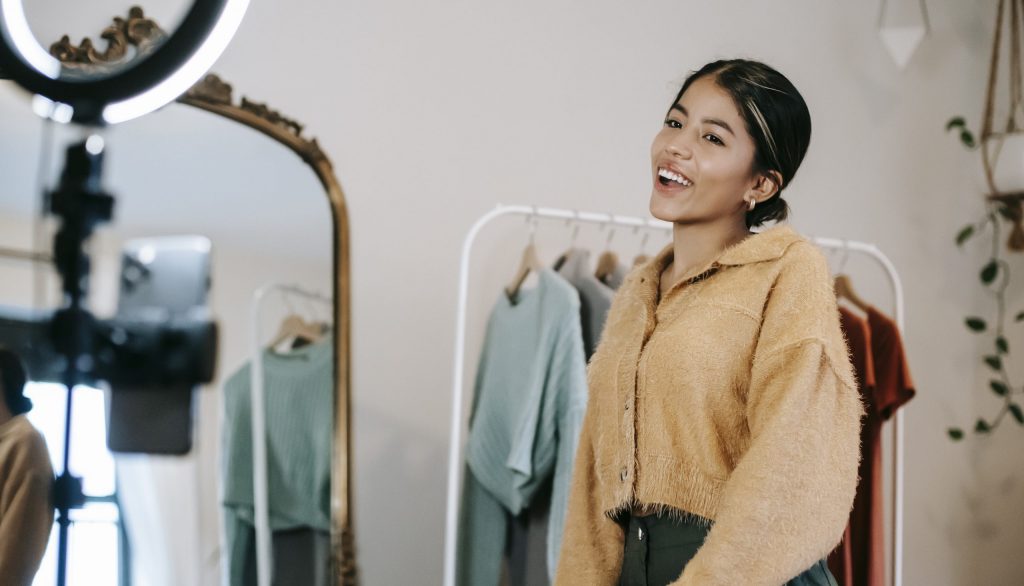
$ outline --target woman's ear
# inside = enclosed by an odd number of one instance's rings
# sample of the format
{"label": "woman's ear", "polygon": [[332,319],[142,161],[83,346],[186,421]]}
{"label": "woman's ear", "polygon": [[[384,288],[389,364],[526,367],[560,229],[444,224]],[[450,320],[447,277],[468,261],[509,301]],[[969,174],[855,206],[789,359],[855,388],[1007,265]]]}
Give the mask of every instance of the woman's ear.
{"label": "woman's ear", "polygon": [[763,173],[759,173],[755,183],[748,191],[744,198],[746,200],[753,198],[758,204],[769,199],[779,192],[782,185],[782,178],[780,173],[774,170]]}

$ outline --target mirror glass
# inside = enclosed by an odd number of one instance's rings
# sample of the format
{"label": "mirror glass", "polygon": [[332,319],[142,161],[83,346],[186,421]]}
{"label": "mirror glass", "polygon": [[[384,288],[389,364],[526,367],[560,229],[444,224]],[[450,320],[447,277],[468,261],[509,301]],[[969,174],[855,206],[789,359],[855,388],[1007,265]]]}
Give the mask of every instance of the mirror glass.
{"label": "mirror glass", "polygon": [[[115,584],[117,576],[132,572],[136,583],[171,584],[217,583],[223,571],[254,581],[257,516],[251,402],[254,356],[259,356],[265,401],[268,516],[276,567],[306,584],[327,584],[329,556],[331,447],[333,430],[334,358],[332,335],[332,229],[328,201],[313,171],[296,154],[253,129],[177,102],[139,120],[107,130],[104,187],[117,198],[113,222],[100,228],[89,248],[93,262],[89,302],[99,317],[117,314],[122,251],[169,236],[200,235],[211,240],[209,305],[219,327],[218,364],[214,382],[194,392],[192,451],[183,457],[110,454],[104,437],[117,414],[106,391],[80,387],[75,394],[71,471],[85,480],[86,507],[73,511],[68,575],[107,576],[94,583]],[[24,149],[3,153],[15,172],[0,198],[0,248],[51,250],[52,221],[44,221],[36,238],[32,229],[40,181],[51,187],[59,176],[65,145],[83,136],[72,126],[49,125],[40,135],[37,123],[13,127],[24,137]],[[0,306],[51,308],[58,304],[59,285],[49,264],[0,257]],[[47,440],[55,473],[60,471],[64,393],[60,385],[29,383],[27,393],[36,404],[29,418]],[[55,584],[56,524],[35,584]],[[265,291],[258,314],[252,309],[256,292]],[[0,97],[10,99],[17,89],[5,86]]]}

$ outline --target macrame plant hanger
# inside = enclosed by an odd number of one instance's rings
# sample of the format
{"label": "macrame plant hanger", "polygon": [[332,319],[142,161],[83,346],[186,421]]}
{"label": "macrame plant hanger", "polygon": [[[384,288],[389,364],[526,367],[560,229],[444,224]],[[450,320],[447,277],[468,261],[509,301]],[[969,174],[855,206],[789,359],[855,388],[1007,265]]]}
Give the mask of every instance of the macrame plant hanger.
{"label": "macrame plant hanger", "polygon": [[[1003,191],[995,183],[995,169],[1004,140],[1011,135],[1023,133],[1017,121],[1017,112],[1024,112],[1024,83],[1021,65],[1021,17],[1024,12],[1024,0],[999,0],[985,105],[980,136],[980,147],[985,177],[989,190],[987,201],[997,204],[1006,218],[1012,222],[1012,229],[1006,245],[1010,251],[1024,251],[1024,211],[1022,207],[1024,191]],[[1002,131],[995,131],[995,107],[1002,47],[1002,33],[1006,19],[1010,34],[1008,46],[1009,58],[1009,107]]]}

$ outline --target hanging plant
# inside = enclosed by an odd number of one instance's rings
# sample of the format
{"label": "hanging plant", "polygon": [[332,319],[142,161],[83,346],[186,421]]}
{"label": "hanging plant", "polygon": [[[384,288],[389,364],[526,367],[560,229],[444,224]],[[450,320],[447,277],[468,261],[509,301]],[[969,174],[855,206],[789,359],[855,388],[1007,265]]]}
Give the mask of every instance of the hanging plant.
{"label": "hanging plant", "polygon": [[[959,248],[973,237],[988,231],[990,237],[991,254],[977,275],[982,287],[995,299],[996,319],[991,323],[979,316],[967,316],[964,322],[968,331],[991,338],[991,350],[980,357],[989,374],[988,389],[1000,399],[1001,407],[992,417],[978,417],[973,428],[974,434],[990,434],[1010,415],[1019,424],[1024,425],[1024,411],[1021,407],[1024,385],[1013,384],[1005,366],[1009,361],[1010,347],[1005,334],[1010,315],[1006,303],[1006,290],[1010,282],[1011,266],[1003,254],[1024,251],[1024,213],[1021,208],[1024,197],[1024,134],[1017,122],[1017,114],[1024,111],[1024,87],[1021,63],[1021,17],[1024,13],[1024,0],[1009,0],[1009,68],[1010,72],[1008,116],[1002,131],[995,131],[993,122],[1003,26],[1007,0],[999,0],[986,103],[981,130],[976,139],[963,117],[955,117],[947,122],[946,132],[956,132],[962,145],[969,150],[980,150],[987,190],[985,215],[976,222],[962,227],[954,239]],[[966,433],[959,426],[947,429],[950,439],[961,440]],[[1018,310],[1012,317],[1014,323],[1024,322],[1024,310]],[[1000,245],[1005,228],[1009,233],[1005,248]]]}

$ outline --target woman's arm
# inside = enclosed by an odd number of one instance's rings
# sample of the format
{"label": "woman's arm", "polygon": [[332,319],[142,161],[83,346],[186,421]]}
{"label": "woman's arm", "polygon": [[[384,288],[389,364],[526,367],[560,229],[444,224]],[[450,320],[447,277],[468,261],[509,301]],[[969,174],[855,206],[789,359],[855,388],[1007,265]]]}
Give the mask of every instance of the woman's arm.
{"label": "woman's arm", "polygon": [[841,539],[856,491],[859,456],[859,434],[862,406],[856,388],[825,258],[812,245],[798,244],[781,260],[784,264],[767,302],[752,367],[745,409],[751,444],[727,482],[714,524],[706,540],[674,586],[756,585],[777,586],[796,576],[827,555]]}
{"label": "woman's arm", "polygon": [[20,438],[26,445],[18,446],[5,455],[13,460],[3,463],[1,472],[9,476],[3,479],[3,500],[0,504],[0,584],[29,584],[36,573],[45,551],[53,522],[54,512],[50,496],[53,482],[52,470],[49,463],[49,455],[41,437],[37,434]]}

